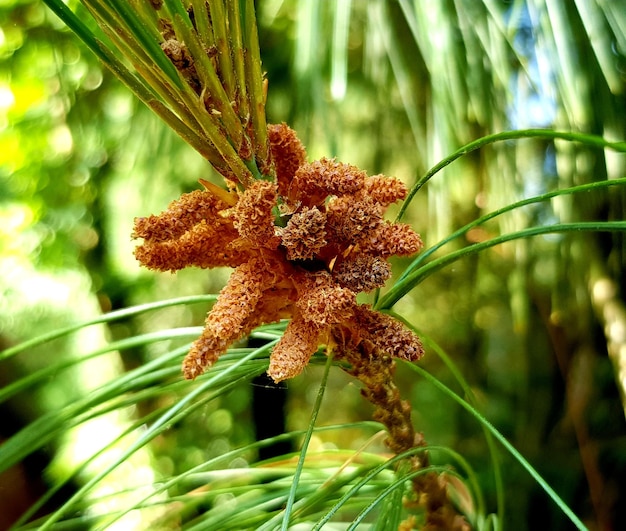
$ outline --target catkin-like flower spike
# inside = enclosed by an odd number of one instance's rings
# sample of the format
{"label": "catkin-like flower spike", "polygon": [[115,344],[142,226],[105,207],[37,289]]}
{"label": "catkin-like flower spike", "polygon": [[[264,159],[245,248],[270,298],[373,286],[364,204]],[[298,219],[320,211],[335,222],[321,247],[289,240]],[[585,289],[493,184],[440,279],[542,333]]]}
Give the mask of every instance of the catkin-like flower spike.
{"label": "catkin-like flower spike", "polygon": [[230,344],[230,341],[222,338],[218,338],[209,327],[205,327],[201,335],[193,344],[183,363],[182,369],[185,379],[194,379],[201,374],[218,360],[219,356],[225,352]]}
{"label": "catkin-like flower spike", "polygon": [[396,202],[405,198],[407,194],[407,189],[405,184],[399,179],[382,175],[376,175],[367,178],[365,182],[365,189],[368,195],[381,206],[386,207]]}
{"label": "catkin-like flower spike", "polygon": [[203,268],[210,268],[224,266],[235,267],[242,263],[250,257],[247,250],[232,246],[231,243],[238,235],[233,226],[224,219],[221,224],[210,224],[206,220],[202,220],[178,238],[165,241],[147,241],[135,248],[135,257],[143,266],[154,270],[171,272],[192,266]]}
{"label": "catkin-like flower spike", "polygon": [[314,273],[306,273],[299,283],[299,296],[296,305],[304,319],[315,323],[319,326],[335,325],[350,319],[356,303],[356,294],[349,289],[336,285],[329,273],[325,271]]}
{"label": "catkin-like flower spike", "polygon": [[267,374],[276,382],[295,377],[301,373],[318,347],[321,331],[320,327],[310,320],[306,320],[300,315],[295,315],[287,327],[282,337],[271,353],[269,367]]}
{"label": "catkin-like flower spike", "polygon": [[279,194],[285,198],[288,194],[290,184],[298,168],[306,162],[306,150],[297,136],[294,130],[288,127],[284,122],[280,124],[270,124],[268,127],[268,136],[270,144],[271,155],[274,162]]}
{"label": "catkin-like flower spike", "polygon": [[366,172],[352,165],[338,162],[333,159],[323,158],[311,163],[306,163],[299,167],[290,185],[288,197],[292,204],[300,202],[304,205],[309,206],[321,205],[329,195],[340,195],[353,194],[362,189],[367,176]]}
{"label": "catkin-like flower spike", "polygon": [[208,191],[197,190],[190,193],[183,194],[179,199],[171,202],[166,210],[157,216],[153,215],[147,217],[135,218],[132,238],[142,238],[153,241],[163,241],[177,238],[203,219],[210,220],[219,218],[218,212],[229,206]]}
{"label": "catkin-like flower spike", "polygon": [[383,286],[391,275],[391,267],[389,263],[380,257],[367,254],[356,253],[358,254],[350,254],[348,258],[338,263],[333,270],[333,277],[340,285],[349,289],[356,293],[363,292],[368,292],[372,290]]}
{"label": "catkin-like flower spike", "polygon": [[416,253],[424,246],[420,236],[407,224],[393,223],[385,222],[380,224],[372,234],[358,243],[363,251],[378,255],[386,258],[393,255],[408,256]]}
{"label": "catkin-like flower spike", "polygon": [[351,195],[347,196],[337,197],[330,200],[327,206],[328,214],[328,222],[327,226],[329,231],[338,242],[353,244],[356,239],[361,239],[376,229],[383,223],[382,208],[369,197],[365,195],[361,195],[357,198]]}
{"label": "catkin-like flower spike", "polygon": [[421,342],[416,335],[399,321],[388,315],[374,311],[367,305],[359,305],[354,311],[356,329],[360,330],[361,340],[367,353],[371,356],[389,356],[404,359],[408,361],[417,361],[423,356],[424,352]]}
{"label": "catkin-like flower spike", "polygon": [[292,309],[289,303],[292,286],[286,287],[284,282],[273,284],[272,274],[266,270],[267,280],[263,285],[264,290],[262,296],[252,295],[252,299],[258,299],[253,311],[247,313],[244,309],[239,310],[239,322],[231,320],[228,327],[214,327],[214,322],[218,319],[218,315],[228,311],[233,308],[227,304],[215,305],[209,313],[206,320],[205,328],[201,336],[193,344],[183,363],[183,372],[186,379],[194,379],[215,363],[231,344],[247,335],[255,328],[265,323],[277,322],[292,315]]}
{"label": "catkin-like flower spike", "polygon": [[[280,310],[285,307],[286,293],[276,282],[276,273],[271,271],[271,265],[259,259],[251,259],[234,270],[227,284],[221,291],[217,301],[207,316],[204,331],[200,337],[192,346],[183,363],[183,372],[186,379],[194,379],[214,363],[227,349],[232,343],[250,333],[255,327],[267,322],[275,322],[284,316]],[[264,290],[270,291],[269,297],[264,297]]]}
{"label": "catkin-like flower spike", "polygon": [[234,225],[241,237],[247,239],[253,246],[274,249],[281,243],[279,237],[275,235],[274,214],[273,210],[276,205],[277,199],[276,185],[269,181],[259,180],[254,182],[242,195],[230,214]]}
{"label": "catkin-like flower spike", "polygon": [[305,206],[301,211],[292,215],[286,226],[281,232],[281,243],[286,249],[286,255],[288,260],[312,260],[327,243],[325,236],[326,215],[316,207],[309,208]]}
{"label": "catkin-like flower spike", "polygon": [[232,340],[240,336],[244,329],[244,324],[255,311],[257,305],[263,294],[263,290],[271,286],[274,281],[274,274],[266,270],[260,260],[251,260],[236,268],[232,273],[226,285],[221,291],[217,301],[209,313],[206,322],[208,327],[212,330],[216,337]]}

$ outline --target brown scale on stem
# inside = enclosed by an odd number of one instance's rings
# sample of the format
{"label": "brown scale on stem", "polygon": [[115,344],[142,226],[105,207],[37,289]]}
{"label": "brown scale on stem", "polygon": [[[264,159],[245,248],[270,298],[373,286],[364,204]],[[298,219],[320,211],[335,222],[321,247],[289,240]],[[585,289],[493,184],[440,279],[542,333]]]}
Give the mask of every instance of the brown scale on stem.
{"label": "brown scale on stem", "polygon": [[[394,379],[395,365],[394,359],[376,352],[376,347],[372,340],[376,338],[376,334],[372,334],[369,338],[358,338],[354,341],[345,336],[339,337],[335,357],[349,364],[347,372],[359,380],[363,386],[361,392],[365,399],[375,406],[373,418],[385,426],[388,433],[386,444],[396,454],[426,446],[422,433],[416,432],[411,421],[411,406],[406,400],[402,400]],[[408,507],[414,506],[423,510],[425,515],[425,522],[419,529],[431,531],[439,530],[460,531],[469,531],[470,527],[466,520],[459,514],[449,498],[445,479],[436,472],[427,472],[412,479],[414,499],[405,502]],[[424,469],[429,466],[428,453],[424,451],[408,459],[408,466],[412,472]],[[401,529],[414,529],[413,516],[401,524]],[[399,336],[396,345],[402,342],[403,331],[398,330]],[[367,315],[366,320],[375,319],[374,315]]]}
{"label": "brown scale on stem", "polygon": [[[185,45],[174,38],[168,38],[161,43],[161,47],[165,54],[180,72],[188,83],[198,95],[201,91],[201,86],[196,69],[193,58]],[[171,31],[171,26],[165,28],[164,33],[166,30],[169,36]]]}

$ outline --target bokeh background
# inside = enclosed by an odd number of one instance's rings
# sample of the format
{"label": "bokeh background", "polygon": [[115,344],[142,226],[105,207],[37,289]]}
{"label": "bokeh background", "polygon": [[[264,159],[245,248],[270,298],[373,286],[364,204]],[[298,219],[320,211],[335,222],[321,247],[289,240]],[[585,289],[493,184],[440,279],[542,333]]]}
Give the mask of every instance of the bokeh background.
{"label": "bokeh background", "polygon": [[[307,147],[311,159],[332,155],[369,171],[397,176],[411,185],[432,166],[472,139],[510,129],[545,128],[594,134],[613,142],[626,139],[626,3],[622,0],[367,1],[259,0],[257,4],[263,66],[269,79],[268,121],[290,123]],[[39,0],[0,0],[0,343],[5,347],[106,312],[173,297],[219,292],[229,271],[186,270],[173,275],[142,271],[133,259],[132,218],[161,211],[182,192],[198,188],[198,178],[219,180],[208,165],[118,83]],[[626,250],[624,232],[553,235],[513,241],[458,262],[430,277],[395,306],[396,311],[444,349],[472,387],[482,413],[515,445],[592,529],[626,529],[626,360]],[[564,187],[626,176],[626,155],[569,142],[527,139],[494,144],[459,159],[432,179],[412,203],[406,217],[422,235],[428,247],[479,216],[523,198]],[[252,383],[237,387],[161,438],[131,465],[149,480],[186,468],[253,439]],[[104,382],[163,354],[172,346],[157,344],[105,356],[50,377],[34,388],[0,404],[0,438],[7,439],[47,411],[60,407]],[[88,329],[0,362],[0,387],[22,379],[35,370],[86,353],[108,342],[170,327],[200,326],[207,309],[206,303],[168,309]],[[400,368],[397,378],[414,408],[414,422],[430,443],[450,446],[464,455],[478,471],[492,511],[496,494],[491,475],[492,463],[478,423],[431,386]],[[528,206],[471,231],[463,241],[452,242],[442,253],[525,227],[572,221],[625,220],[626,189],[616,187]],[[77,432],[43,448],[0,476],[0,529],[7,526],[83,453],[93,452],[94,436]],[[503,453],[504,483],[507,494],[507,529],[571,529],[570,524],[523,469]],[[319,423],[339,423],[369,418],[370,410],[348,378],[338,370],[331,374],[328,405],[321,410]],[[320,376],[315,366],[287,385],[287,428],[306,428]],[[422,365],[451,386],[454,376],[430,349]],[[349,430],[318,442],[356,449],[362,441]],[[56,496],[63,500],[77,487],[73,482]],[[393,270],[399,275],[407,262],[397,261]]]}

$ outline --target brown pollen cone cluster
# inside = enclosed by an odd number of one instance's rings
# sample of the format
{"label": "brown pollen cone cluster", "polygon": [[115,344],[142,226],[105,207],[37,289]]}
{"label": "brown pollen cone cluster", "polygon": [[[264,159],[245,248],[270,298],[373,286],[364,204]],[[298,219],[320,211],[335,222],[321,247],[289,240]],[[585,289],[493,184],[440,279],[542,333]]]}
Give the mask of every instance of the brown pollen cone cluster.
{"label": "brown pollen cone cluster", "polygon": [[159,215],[135,219],[133,238],[144,238],[134,253],[142,265],[158,271],[174,271],[190,266],[206,268],[229,265],[235,269],[207,317],[203,333],[194,343],[183,364],[185,378],[193,379],[210,367],[233,342],[247,335],[257,326],[289,318],[289,323],[282,338],[272,351],[268,373],[276,382],[299,375],[320,345],[325,345],[340,357],[347,352],[358,352],[368,357],[402,358],[411,361],[419,359],[424,353],[419,339],[399,321],[356,302],[356,295],[382,286],[392,273],[387,259],[393,255],[412,255],[422,248],[421,238],[407,225],[385,221],[382,216],[389,205],[405,197],[407,190],[402,181],[380,175],[370,177],[354,166],[328,159],[307,163],[305,150],[293,130],[283,124],[269,126],[268,131],[276,181],[256,180],[244,192],[226,191],[204,182],[206,189],[184,194]]}
{"label": "brown pollen cone cluster", "polygon": [[[232,182],[231,192],[201,180],[206,189],[185,194],[160,215],[135,219],[134,237],[144,239],[134,253],[143,266],[160,271],[174,271],[190,266],[205,268],[230,265],[234,270],[207,317],[205,327],[183,362],[184,377],[192,380],[214,364],[233,342],[246,336],[259,325],[290,319],[283,335],[271,353],[268,373],[276,382],[299,375],[321,344],[344,364],[344,369],[361,382],[363,396],[376,407],[372,416],[388,429],[387,445],[395,454],[426,445],[411,423],[411,405],[402,399],[394,381],[395,357],[415,362],[424,354],[420,339],[399,321],[364,304],[357,304],[357,294],[382,287],[391,274],[389,256],[414,254],[422,248],[421,238],[407,225],[383,220],[386,207],[406,197],[407,189],[401,181],[381,175],[370,176],[354,166],[328,159],[307,163],[305,150],[293,130],[284,124],[268,126],[268,134],[275,180],[256,180],[240,192]],[[414,497],[404,502],[424,510],[424,529],[466,531],[470,528],[449,500],[444,480],[433,471],[412,480]],[[428,453],[422,452],[409,459],[411,471],[428,467]],[[413,529],[411,518],[402,525]]]}

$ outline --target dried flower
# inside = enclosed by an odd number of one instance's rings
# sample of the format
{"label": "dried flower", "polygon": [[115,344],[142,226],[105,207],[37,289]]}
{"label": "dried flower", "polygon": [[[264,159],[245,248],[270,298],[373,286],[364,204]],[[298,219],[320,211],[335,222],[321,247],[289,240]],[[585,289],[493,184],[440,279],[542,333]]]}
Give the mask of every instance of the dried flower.
{"label": "dried flower", "polygon": [[327,243],[325,238],[326,234],[326,215],[316,207],[309,208],[305,206],[301,211],[292,215],[288,222],[286,227],[281,231],[281,240],[282,244],[286,249],[286,256],[288,260],[312,260]]}
{"label": "dried flower", "polygon": [[264,247],[276,249],[281,241],[275,234],[274,215],[273,209],[276,205],[277,199],[276,185],[268,181],[260,180],[254,182],[243,194],[232,210],[231,215],[234,227],[242,238],[248,240],[247,245],[255,247]]}
{"label": "dried flower", "polygon": [[[413,254],[421,248],[421,239],[409,226],[383,221],[385,208],[407,194],[401,181],[379,175],[372,177],[354,166],[328,159],[305,163],[305,151],[294,132],[285,125],[269,126],[268,135],[277,181],[255,180],[241,193],[229,193],[205,182],[205,190],[185,194],[160,215],[136,219],[133,236],[145,240],[135,251],[138,260],[147,267],[163,271],[174,271],[187,266],[212,267],[226,265],[236,268],[207,317],[204,333],[194,344],[184,363],[183,370],[186,378],[194,378],[217,360],[230,344],[250,333],[256,326],[286,318],[292,319],[283,336],[271,354],[269,374],[276,381],[295,376],[301,372],[320,345],[328,345],[341,355],[346,352],[358,352],[365,359],[396,357],[412,361],[419,359],[423,352],[419,339],[398,321],[356,302],[356,294],[382,286],[392,273],[387,260],[388,256]],[[279,214],[281,204],[288,206]]]}
{"label": "dried flower", "polygon": [[275,381],[279,381],[296,376],[301,372],[317,349],[319,344],[320,330],[318,326],[313,322],[306,320],[300,315],[295,315],[287,327],[281,339],[272,352],[268,373]]}
{"label": "dried flower", "polygon": [[268,127],[268,135],[270,143],[270,150],[275,165],[275,169],[279,193],[285,198],[288,194],[289,186],[298,168],[306,162],[306,152],[304,147],[298,138],[295,132],[284,123],[280,124],[270,124]]}
{"label": "dried flower", "polygon": [[395,178],[387,177],[383,175],[376,175],[368,178],[365,184],[368,193],[370,197],[383,206],[386,207],[406,197],[407,191],[406,187],[403,182]]}
{"label": "dried flower", "polygon": [[289,186],[288,201],[293,204],[302,204],[308,206],[322,205],[329,195],[343,195],[356,193],[364,187],[366,173],[355,166],[338,162],[333,159],[322,158],[321,160],[303,164],[299,166]]}
{"label": "dried flower", "polygon": [[339,284],[350,289],[355,292],[368,292],[376,288],[382,287],[386,281],[391,275],[391,267],[389,263],[380,257],[367,254],[359,254],[355,256],[350,256],[336,265],[333,271],[335,278]]}

